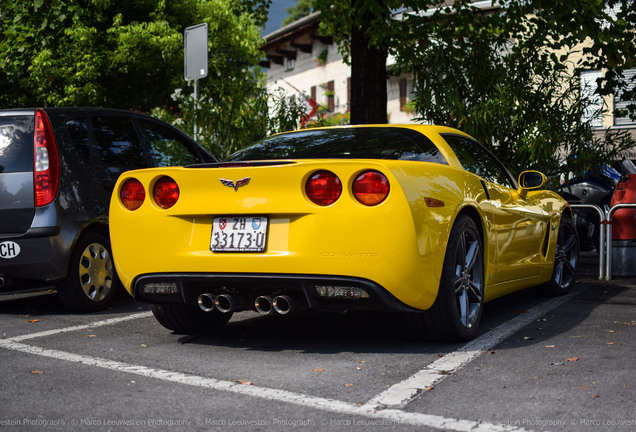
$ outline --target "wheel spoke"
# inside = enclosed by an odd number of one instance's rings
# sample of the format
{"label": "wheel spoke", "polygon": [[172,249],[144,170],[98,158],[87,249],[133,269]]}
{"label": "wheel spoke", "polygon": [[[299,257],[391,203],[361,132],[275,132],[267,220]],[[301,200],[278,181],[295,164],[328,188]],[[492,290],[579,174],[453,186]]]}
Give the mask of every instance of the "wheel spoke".
{"label": "wheel spoke", "polygon": [[563,269],[564,265],[562,260],[559,260],[556,265],[555,268],[555,272],[554,281],[555,281],[557,285],[562,286],[563,274]]}
{"label": "wheel spoke", "polygon": [[466,291],[462,289],[462,292],[458,299],[459,304],[460,308],[460,318],[464,326],[468,327],[469,323],[469,305],[470,307],[468,296]]}
{"label": "wheel spoke", "polygon": [[575,236],[573,235],[569,235],[567,239],[564,243],[562,247],[563,251],[566,253],[567,253],[572,250],[572,249],[576,243]]}
{"label": "wheel spoke", "polygon": [[80,284],[87,297],[94,301],[100,301],[104,299],[110,290],[112,283],[112,275],[113,271],[109,253],[102,245],[96,243],[88,245],[82,254],[79,265],[79,270]]}
{"label": "wheel spoke", "polygon": [[464,291],[463,280],[460,275],[460,277],[457,277],[454,283],[454,292],[456,296],[459,296],[462,291],[463,289]]}
{"label": "wheel spoke", "polygon": [[480,252],[479,244],[478,241],[472,241],[467,252],[466,257],[466,269],[470,271],[472,270],[476,262]]}
{"label": "wheel spoke", "polygon": [[576,271],[574,267],[571,263],[571,262],[566,260],[564,261],[563,262],[563,272],[568,274],[569,275],[574,276]]}
{"label": "wheel spoke", "polygon": [[466,244],[465,235],[461,235],[457,250],[457,258],[455,272],[455,276],[460,279],[464,270],[466,266]]}
{"label": "wheel spoke", "polygon": [[469,283],[469,288],[468,292],[472,295],[474,302],[480,302],[482,301],[482,297],[481,290],[475,283],[472,279]]}

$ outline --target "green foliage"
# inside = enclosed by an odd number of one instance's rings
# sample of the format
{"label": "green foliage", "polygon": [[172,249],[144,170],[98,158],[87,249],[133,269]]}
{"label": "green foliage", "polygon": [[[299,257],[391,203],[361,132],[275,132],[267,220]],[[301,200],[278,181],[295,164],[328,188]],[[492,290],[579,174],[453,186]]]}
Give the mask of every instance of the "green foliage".
{"label": "green foliage", "polygon": [[183,40],[182,35],[184,27],[190,24],[197,4],[194,0],[182,2],[179,13],[173,16],[162,0],[119,3],[106,0],[59,0],[23,2],[1,0],[0,31],[0,104],[4,107],[54,105],[97,105],[136,109],[146,111],[156,104],[165,102],[173,86],[177,83],[182,67]]}
{"label": "green foliage", "polygon": [[1,107],[86,105],[114,107],[155,113],[164,119],[180,125],[186,133],[192,134],[195,120],[194,98],[183,93],[192,93],[193,83],[185,83],[183,76],[183,33],[186,27],[204,22],[208,23],[208,77],[198,81],[199,95],[196,117],[202,143],[221,157],[271,131],[263,76],[256,65],[261,58],[261,29],[265,24],[270,0],[183,0],[179,2],[167,2],[163,0],[147,0],[119,2],[111,0],[36,0],[30,1],[0,0],[0,103]]}
{"label": "green foliage", "polygon": [[325,49],[319,53],[316,57],[315,59],[316,63],[320,66],[324,66],[326,64],[328,53],[328,49]]}
{"label": "green foliage", "polygon": [[184,94],[183,89],[178,89],[173,93],[172,98],[180,108],[179,113],[170,108],[157,108],[151,113],[156,117],[169,122],[187,132],[191,132],[194,126],[195,118],[199,128],[198,141],[219,158],[223,159],[238,150],[270,134],[286,131],[299,129],[305,108],[303,104],[295,100],[287,100],[283,92],[269,93],[262,88],[242,101],[230,96],[226,97],[221,105],[212,104],[210,99],[200,95],[195,113],[195,101],[192,93]]}
{"label": "green foliage", "polygon": [[321,33],[333,36],[338,43],[338,48],[342,55],[345,62],[350,64],[351,58],[351,41],[352,33],[356,31],[363,31],[368,39],[368,48],[393,48],[400,40],[397,33],[402,30],[389,21],[392,10],[401,9],[405,7],[415,7],[422,2],[418,0],[405,1],[391,0],[313,0],[314,7],[321,12],[321,20],[320,27]]}
{"label": "green foliage", "polygon": [[285,8],[288,15],[281,24],[281,26],[285,26],[299,19],[309,15],[315,11],[314,4],[314,0],[298,0],[296,6],[289,8]]}
{"label": "green foliage", "polygon": [[291,99],[286,98],[284,91],[280,90],[269,94],[269,113],[268,117],[269,121],[267,129],[268,133],[271,134],[299,129],[301,127],[302,119],[307,109],[304,103],[295,98]]}
{"label": "green foliage", "polygon": [[[262,42],[259,28],[256,24],[252,15],[245,13],[238,15],[229,7],[230,0],[211,0],[200,3],[199,22],[207,22],[209,27],[209,46],[208,77],[197,81],[199,98],[195,101],[193,95],[193,83],[189,83],[188,90],[174,92],[172,98],[179,107],[179,112],[173,114],[170,120],[183,127],[186,132],[192,133],[196,122],[199,142],[221,159],[272,132],[298,127],[301,116],[297,113],[295,125],[290,124],[288,117],[293,116],[294,106],[278,101],[274,95],[271,102],[280,109],[270,117],[268,106],[268,95],[264,89],[264,77],[255,66],[261,58],[260,46]],[[164,109],[162,117],[172,112]]]}
{"label": "green foliage", "polygon": [[350,112],[347,111],[346,113],[327,113],[329,112],[321,113],[319,112],[316,119],[310,121],[306,124],[306,128],[311,128],[331,126],[337,126],[346,125],[350,124]]}
{"label": "green foliage", "polygon": [[[594,170],[603,161],[616,157],[619,152],[635,145],[629,133],[617,131],[596,132],[583,115],[592,102],[581,95],[578,71],[588,68],[611,67],[611,63],[591,55],[601,53],[618,61],[610,71],[610,79],[602,82],[601,93],[613,92],[623,84],[612,78],[611,71],[619,73],[632,64],[636,50],[619,40],[613,46],[599,36],[608,33],[602,27],[605,18],[603,2],[573,1],[563,4],[555,2],[510,0],[501,2],[506,6],[505,13],[479,14],[464,0],[458,0],[453,5],[440,9],[432,15],[409,15],[400,25],[408,29],[398,51],[400,64],[413,69],[417,90],[415,106],[423,121],[456,127],[467,132],[489,147],[516,174],[525,169],[537,169],[553,175]],[[617,32],[610,39],[623,37],[633,41],[634,20],[627,33]],[[579,45],[589,35],[588,46]]]}

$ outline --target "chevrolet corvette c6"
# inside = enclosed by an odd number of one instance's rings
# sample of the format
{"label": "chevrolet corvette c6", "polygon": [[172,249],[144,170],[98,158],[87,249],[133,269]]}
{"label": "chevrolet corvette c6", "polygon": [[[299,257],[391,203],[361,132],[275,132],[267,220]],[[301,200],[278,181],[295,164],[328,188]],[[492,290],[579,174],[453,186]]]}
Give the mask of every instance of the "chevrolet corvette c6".
{"label": "chevrolet corvette c6", "polygon": [[579,246],[570,208],[557,193],[541,189],[547,178],[537,171],[524,171],[517,181],[491,153],[465,133],[447,127],[415,125],[378,125],[312,129],[274,135],[232,155],[228,161],[175,168],[146,169],[126,172],[119,178],[111,201],[110,216],[111,241],[117,272],[126,289],[139,301],[151,303],[156,318],[166,328],[183,333],[213,330],[227,323],[233,313],[246,310],[283,314],[310,309],[324,311],[370,310],[400,312],[407,315],[419,337],[442,340],[467,340],[476,336],[484,302],[523,288],[539,286],[555,295],[570,291],[577,267]]}

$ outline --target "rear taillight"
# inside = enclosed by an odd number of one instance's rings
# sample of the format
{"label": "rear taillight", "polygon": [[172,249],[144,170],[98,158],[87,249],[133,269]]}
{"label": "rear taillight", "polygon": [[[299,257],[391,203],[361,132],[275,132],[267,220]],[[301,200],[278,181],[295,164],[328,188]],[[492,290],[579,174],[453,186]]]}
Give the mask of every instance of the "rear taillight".
{"label": "rear taillight", "polygon": [[34,152],[34,184],[35,206],[38,207],[50,204],[54,199],[57,193],[59,178],[59,160],[57,148],[48,117],[42,110],[36,110],[35,117]]}
{"label": "rear taillight", "polygon": [[361,203],[368,206],[374,206],[379,204],[385,200],[388,195],[390,187],[388,179],[381,173],[377,171],[367,171],[360,174],[353,182],[353,193],[356,199]]}
{"label": "rear taillight", "polygon": [[171,177],[164,176],[155,183],[153,193],[155,201],[161,208],[166,209],[170,208],[179,200],[179,188],[176,182]]}
{"label": "rear taillight", "polygon": [[311,201],[317,205],[326,206],[333,204],[340,196],[342,191],[342,185],[340,179],[334,174],[328,171],[318,171],[309,177],[305,186],[306,194]]}
{"label": "rear taillight", "polygon": [[122,186],[120,192],[120,197],[121,201],[126,208],[130,210],[135,210],[139,208],[143,203],[145,199],[145,190],[141,182],[136,179],[128,179]]}

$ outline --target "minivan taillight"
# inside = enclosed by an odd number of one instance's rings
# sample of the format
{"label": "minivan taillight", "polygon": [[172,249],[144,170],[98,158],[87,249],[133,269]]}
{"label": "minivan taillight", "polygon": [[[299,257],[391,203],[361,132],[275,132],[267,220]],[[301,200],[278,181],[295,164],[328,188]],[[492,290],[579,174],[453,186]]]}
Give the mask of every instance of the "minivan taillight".
{"label": "minivan taillight", "polygon": [[56,196],[59,182],[59,157],[54,137],[50,123],[44,111],[38,109],[35,113],[34,156],[34,186],[35,206],[40,207],[50,204]]}
{"label": "minivan taillight", "polygon": [[358,201],[363,204],[369,206],[374,206],[379,204],[385,200],[388,195],[390,187],[388,179],[380,172],[371,170],[362,173],[353,181],[353,194]]}
{"label": "minivan taillight", "polygon": [[334,173],[323,170],[315,173],[308,178],[305,186],[306,194],[311,201],[317,205],[326,206],[333,204],[340,196],[342,191],[342,185],[340,180]]}
{"label": "minivan taillight", "polygon": [[120,197],[121,201],[125,207],[129,210],[135,210],[139,208],[143,203],[145,199],[145,190],[141,182],[136,179],[132,178],[125,181],[121,188],[120,193]]}
{"label": "minivan taillight", "polygon": [[164,176],[155,183],[153,192],[155,201],[161,208],[166,209],[171,208],[178,201],[180,192],[177,183],[171,178],[167,176]]}

